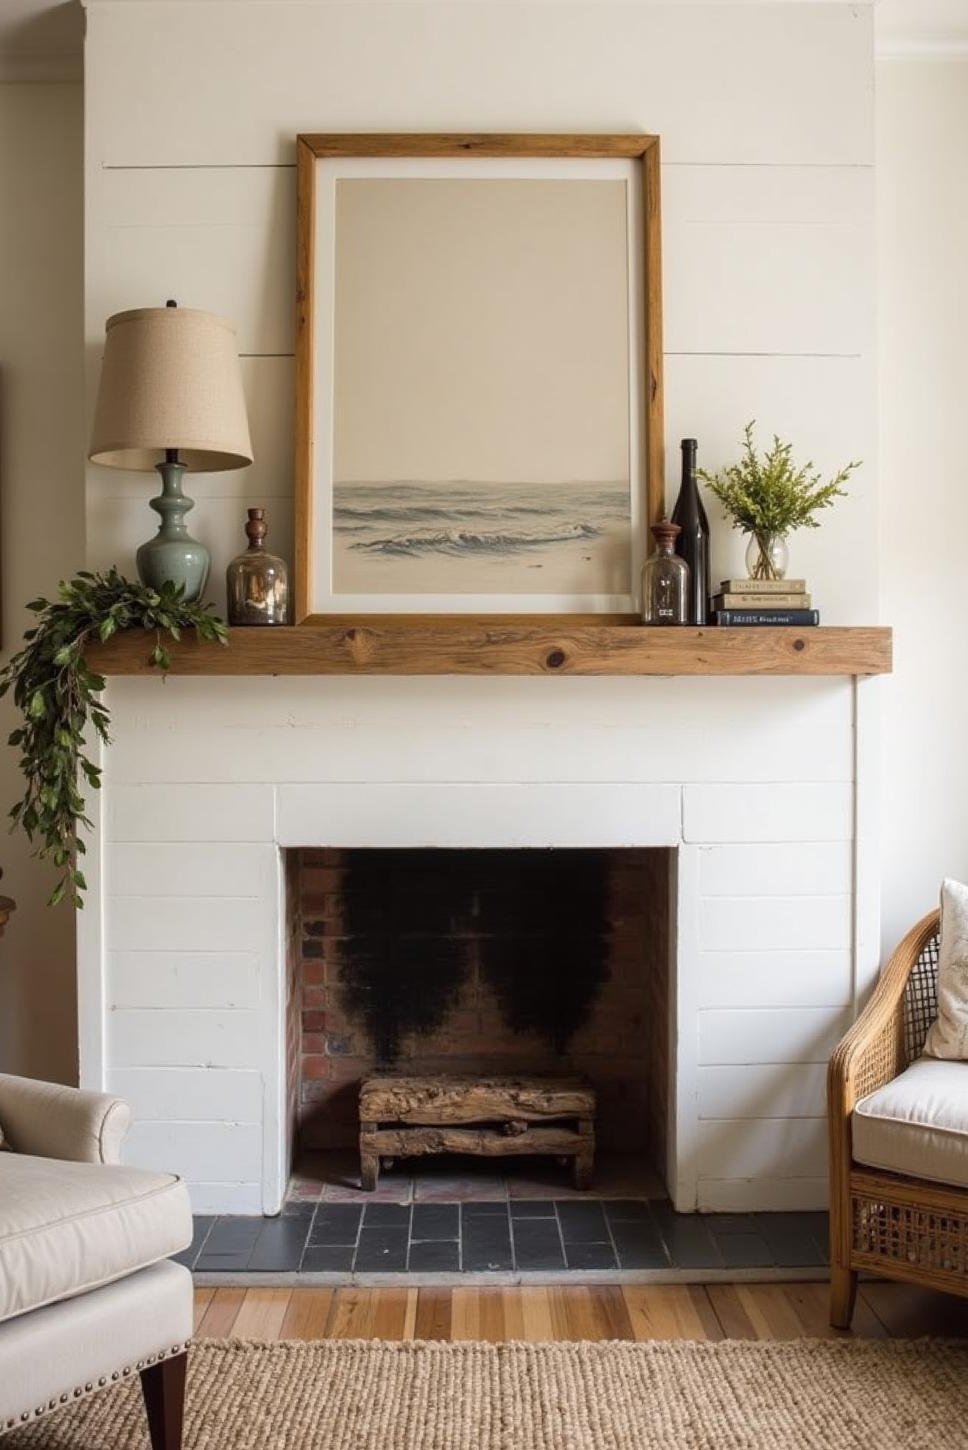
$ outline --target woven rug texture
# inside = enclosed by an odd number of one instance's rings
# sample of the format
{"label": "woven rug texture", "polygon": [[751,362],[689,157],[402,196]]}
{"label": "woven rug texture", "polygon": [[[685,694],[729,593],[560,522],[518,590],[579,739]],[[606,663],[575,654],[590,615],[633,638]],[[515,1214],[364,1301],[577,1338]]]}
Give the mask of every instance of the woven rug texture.
{"label": "woven rug texture", "polygon": [[[192,1350],[184,1450],[585,1450],[849,1450],[964,1450],[968,1443],[968,1341],[619,1342],[542,1344],[394,1343],[367,1340],[272,1343],[202,1341]],[[125,1383],[4,1438],[3,1450],[145,1450],[148,1442],[137,1381]]]}

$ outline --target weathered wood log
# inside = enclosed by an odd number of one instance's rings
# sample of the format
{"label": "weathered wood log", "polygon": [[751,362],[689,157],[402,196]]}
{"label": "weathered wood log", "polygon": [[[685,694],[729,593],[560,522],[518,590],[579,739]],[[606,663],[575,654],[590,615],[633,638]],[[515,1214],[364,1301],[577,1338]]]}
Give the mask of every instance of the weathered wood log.
{"label": "weathered wood log", "polygon": [[361,1135],[361,1149],[364,1156],[376,1155],[417,1156],[445,1153],[461,1153],[492,1157],[508,1155],[563,1155],[569,1157],[587,1152],[587,1140],[575,1130],[562,1127],[535,1127],[527,1129],[524,1134],[510,1138],[498,1130],[490,1128],[442,1127],[420,1127],[381,1128]]}
{"label": "weathered wood log", "polygon": [[464,1078],[457,1076],[441,1075],[422,1077],[373,1076],[362,1081],[360,1093],[360,1114],[365,1120],[414,1124],[476,1123],[491,1121],[537,1121],[550,1118],[594,1116],[596,1095],[591,1085],[583,1078],[548,1078],[521,1076]]}
{"label": "weathered wood log", "polygon": [[380,1156],[365,1145],[376,1130],[377,1123],[369,1121],[361,1121],[360,1148],[361,1178],[361,1186],[363,1190],[371,1192],[376,1189],[380,1170]]}
{"label": "weathered wood log", "polygon": [[375,1189],[381,1164],[394,1158],[445,1153],[461,1153],[492,1157],[511,1155],[549,1155],[573,1164],[573,1179],[577,1187],[589,1187],[593,1162],[595,1090],[586,1079],[519,1076],[464,1076],[439,1074],[424,1076],[373,1076],[362,1081],[360,1093],[360,1137],[361,1181],[364,1189]]}

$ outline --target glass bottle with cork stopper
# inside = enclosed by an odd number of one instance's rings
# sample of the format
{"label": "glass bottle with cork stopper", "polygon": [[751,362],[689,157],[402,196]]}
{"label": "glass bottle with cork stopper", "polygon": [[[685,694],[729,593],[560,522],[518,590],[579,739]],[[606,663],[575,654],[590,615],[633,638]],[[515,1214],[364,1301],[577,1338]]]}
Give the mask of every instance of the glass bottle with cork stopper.
{"label": "glass bottle with cork stopper", "polygon": [[642,570],[641,615],[643,624],[672,626],[689,624],[691,575],[688,564],[675,553],[675,544],[680,531],[680,526],[664,517],[650,528],[656,542],[656,550],[646,561]]}
{"label": "glass bottle with cork stopper", "polygon": [[264,508],[248,508],[245,531],[249,541],[248,548],[229,563],[226,573],[228,619],[231,625],[281,625],[288,623],[288,569],[284,560],[268,552],[263,544],[268,530]]}

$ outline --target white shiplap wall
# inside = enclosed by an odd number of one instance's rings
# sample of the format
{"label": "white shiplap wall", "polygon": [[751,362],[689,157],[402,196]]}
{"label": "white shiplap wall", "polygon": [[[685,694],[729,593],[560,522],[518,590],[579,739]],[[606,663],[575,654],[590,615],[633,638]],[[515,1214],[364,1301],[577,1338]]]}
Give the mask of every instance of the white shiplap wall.
{"label": "white shiplap wall", "polygon": [[[201,1208],[271,1209],[279,1187],[278,844],[365,839],[458,839],[467,821],[506,840],[658,842],[679,845],[680,1090],[676,1190],[682,1207],[806,1207],[823,1201],[822,1062],[872,969],[868,767],[863,751],[870,691],[839,680],[288,680],[111,682],[116,740],[107,760],[99,908],[81,924],[82,1074],[130,1093],[138,1114],[130,1155],[185,1171]],[[707,465],[726,461],[747,418],[795,438],[824,468],[861,455],[868,464],[822,530],[797,538],[793,557],[831,622],[871,622],[877,602],[873,473],[871,35],[869,7],[851,4],[291,4],[284,0],[90,0],[87,48],[87,332],[92,390],[107,313],[165,299],[225,312],[238,323],[258,462],[249,471],[195,479],[197,532],[213,547],[217,588],[248,502],[269,506],[277,545],[288,551],[291,470],[294,136],[298,130],[653,130],[663,137],[668,466],[673,477],[678,437],[695,433]],[[133,548],[150,530],[145,478],[91,468],[87,490],[91,562],[131,566]],[[739,568],[740,539],[719,528],[714,572]]]}

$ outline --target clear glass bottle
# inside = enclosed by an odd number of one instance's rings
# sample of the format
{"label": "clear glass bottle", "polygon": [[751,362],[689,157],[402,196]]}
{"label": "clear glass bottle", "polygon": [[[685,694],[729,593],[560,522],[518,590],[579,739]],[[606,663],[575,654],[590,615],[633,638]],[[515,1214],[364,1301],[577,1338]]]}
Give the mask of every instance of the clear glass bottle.
{"label": "clear glass bottle", "polygon": [[288,623],[288,569],[284,560],[268,552],[263,545],[268,528],[264,508],[249,508],[245,530],[250,546],[228,564],[226,574],[228,619],[229,625],[282,625]]}
{"label": "clear glass bottle", "polygon": [[665,518],[652,526],[651,531],[656,541],[656,550],[645,562],[642,572],[642,622],[649,625],[684,625],[690,623],[690,594],[691,578],[688,564],[675,551],[676,540],[680,532],[679,526]]}

